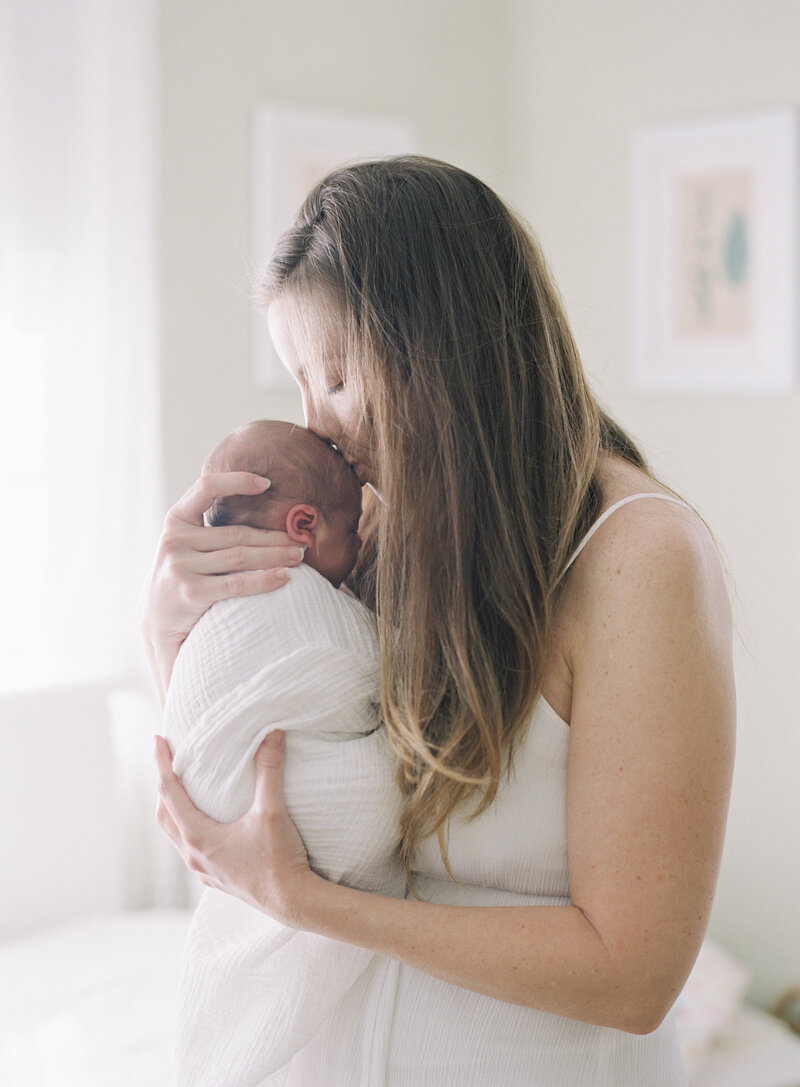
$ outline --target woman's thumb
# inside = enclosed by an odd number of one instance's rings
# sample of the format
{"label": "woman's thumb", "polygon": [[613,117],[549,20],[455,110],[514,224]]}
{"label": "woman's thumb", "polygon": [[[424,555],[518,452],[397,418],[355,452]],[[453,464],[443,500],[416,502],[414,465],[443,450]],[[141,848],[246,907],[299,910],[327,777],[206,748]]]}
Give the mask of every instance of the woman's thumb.
{"label": "woman's thumb", "polygon": [[261,811],[274,810],[283,806],[283,794],[282,783],[284,748],[284,733],[279,730],[273,730],[265,738],[255,754],[256,770],[256,778],[254,803]]}

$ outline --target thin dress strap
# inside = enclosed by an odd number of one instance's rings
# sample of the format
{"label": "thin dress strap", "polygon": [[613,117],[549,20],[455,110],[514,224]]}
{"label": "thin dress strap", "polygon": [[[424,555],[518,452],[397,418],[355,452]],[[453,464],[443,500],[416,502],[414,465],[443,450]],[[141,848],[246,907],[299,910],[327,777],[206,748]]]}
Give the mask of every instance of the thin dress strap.
{"label": "thin dress strap", "polygon": [[626,497],[611,505],[592,525],[575,550],[564,568],[561,577],[563,577],[574,562],[593,535],[616,510],[633,501],[646,498],[658,499],[676,504],[690,510],[691,508],[688,504],[678,498],[660,493],[638,493]]}

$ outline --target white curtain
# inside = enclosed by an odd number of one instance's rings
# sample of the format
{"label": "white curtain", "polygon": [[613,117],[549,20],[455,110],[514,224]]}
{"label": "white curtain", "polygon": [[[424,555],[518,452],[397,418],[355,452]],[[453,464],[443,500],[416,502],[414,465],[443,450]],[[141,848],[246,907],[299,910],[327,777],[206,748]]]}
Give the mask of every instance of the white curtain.
{"label": "white curtain", "polygon": [[0,473],[3,509],[0,548],[5,604],[0,643],[0,690],[135,680],[143,671],[134,607],[161,517],[155,286],[155,126],[156,2],[147,0],[0,0]]}

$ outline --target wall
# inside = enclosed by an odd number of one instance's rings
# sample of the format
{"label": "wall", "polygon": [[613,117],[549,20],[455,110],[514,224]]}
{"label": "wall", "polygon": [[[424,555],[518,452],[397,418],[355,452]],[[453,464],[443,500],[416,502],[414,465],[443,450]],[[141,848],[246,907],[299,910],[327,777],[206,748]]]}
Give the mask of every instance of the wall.
{"label": "wall", "polygon": [[701,508],[723,543],[736,584],[737,670],[740,717],[737,766],[729,831],[711,933],[757,969],[752,995],[765,1003],[790,984],[800,984],[800,932],[797,921],[800,898],[800,808],[797,783],[800,758],[798,676],[800,571],[795,549],[800,532],[800,394],[756,397],[647,397],[633,393],[628,375],[631,286],[631,194],[629,159],[632,135],[643,124],[777,105],[800,105],[800,6],[792,0],[707,0],[666,4],[658,0],[609,0],[601,5],[585,0],[510,0],[512,35],[506,158],[509,196],[534,225],[562,289],[587,367],[602,398],[648,449],[659,472]]}
{"label": "wall", "polygon": [[119,908],[123,903],[123,869],[119,850],[120,804],[115,787],[113,744],[107,709],[108,687],[97,685],[3,696],[0,702],[0,823],[6,830],[0,843],[0,869],[4,875],[4,892],[0,899],[0,937],[12,936],[90,912]]}
{"label": "wall", "polygon": [[211,444],[237,424],[260,415],[301,419],[299,400],[294,394],[270,395],[254,386],[249,373],[248,224],[250,111],[254,104],[268,100],[409,119],[419,129],[419,151],[456,162],[495,183],[502,139],[500,64],[503,27],[490,0],[402,0],[340,0],[335,4],[304,0],[288,3],[264,0],[162,0],[160,65],[162,78],[160,250],[166,494],[173,502],[194,479]]}

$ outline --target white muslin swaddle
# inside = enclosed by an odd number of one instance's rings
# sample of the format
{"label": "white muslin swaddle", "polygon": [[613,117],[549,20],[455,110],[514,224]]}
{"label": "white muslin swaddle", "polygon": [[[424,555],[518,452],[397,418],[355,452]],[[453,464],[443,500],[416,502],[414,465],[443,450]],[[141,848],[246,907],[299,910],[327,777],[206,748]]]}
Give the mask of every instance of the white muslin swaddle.
{"label": "white muslin swaddle", "polygon": [[[178,654],[165,706],[164,730],[174,754],[174,767],[195,804],[218,821],[233,822],[251,806],[254,787],[254,754],[269,730],[286,730],[284,785],[288,809],[306,845],[312,867],[327,878],[380,894],[403,897],[406,884],[396,855],[401,799],[394,780],[395,764],[378,717],[380,659],[375,635],[365,608],[303,564],[291,571],[289,585],[272,593],[216,603],[197,624]],[[178,1056],[180,1087],[257,1087],[281,1082],[280,1068],[309,1040],[371,961],[373,953],[320,936],[288,929],[230,895],[207,888],[203,894],[187,937],[179,1011]]]}

